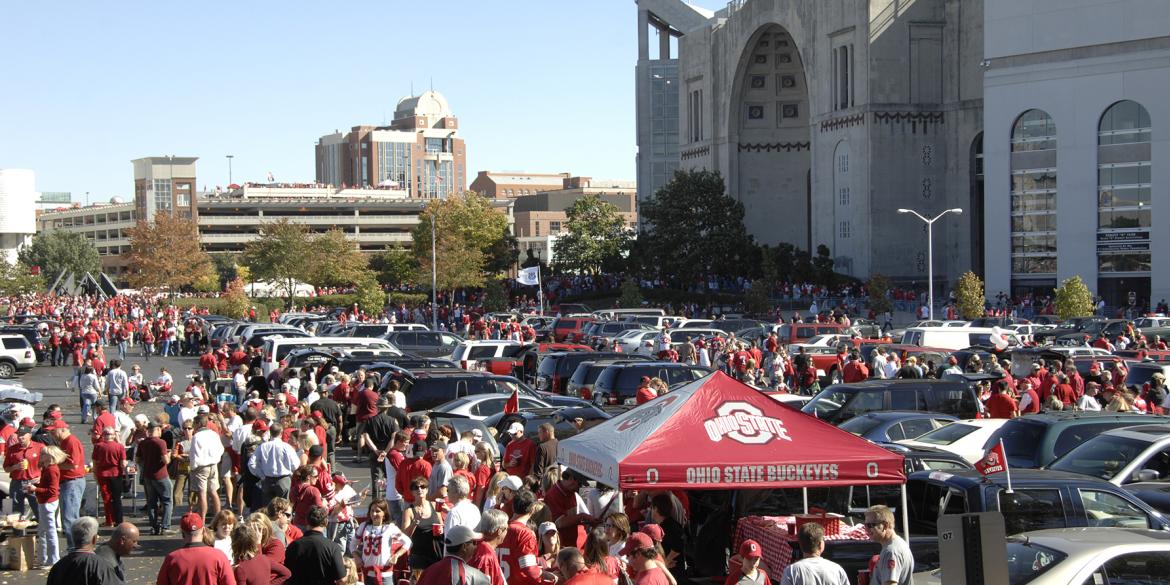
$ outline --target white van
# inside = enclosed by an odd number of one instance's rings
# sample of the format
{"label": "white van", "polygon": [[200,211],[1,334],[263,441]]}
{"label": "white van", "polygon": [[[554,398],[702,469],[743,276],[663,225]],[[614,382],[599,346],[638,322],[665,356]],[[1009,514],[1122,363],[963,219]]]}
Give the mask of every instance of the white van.
{"label": "white van", "polygon": [[923,347],[953,350],[959,350],[974,346],[994,346],[993,336],[1000,335],[1007,343],[1007,347],[1015,347],[1021,345],[1017,334],[1011,330],[995,328],[961,327],[917,327],[907,329],[903,335],[901,343]]}
{"label": "white van", "polygon": [[293,349],[309,347],[354,348],[390,350],[395,355],[402,355],[401,351],[394,347],[391,343],[384,339],[363,337],[299,337],[297,338],[270,338],[265,340],[263,348],[262,365],[262,371],[266,376],[279,366],[279,362],[287,356]]}
{"label": "white van", "polygon": [[634,309],[613,309],[594,311],[592,314],[595,318],[605,320],[619,320],[626,316],[635,315],[664,316],[666,312],[662,309],[644,308],[636,308]]}

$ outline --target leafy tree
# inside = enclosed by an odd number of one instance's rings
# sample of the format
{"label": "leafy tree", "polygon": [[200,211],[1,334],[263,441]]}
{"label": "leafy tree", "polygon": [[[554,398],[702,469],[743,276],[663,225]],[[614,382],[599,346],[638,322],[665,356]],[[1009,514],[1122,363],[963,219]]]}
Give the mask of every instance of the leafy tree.
{"label": "leafy tree", "polygon": [[503,311],[508,309],[508,292],[502,280],[498,278],[492,277],[487,280],[485,287],[483,304],[485,311]]}
{"label": "leafy tree", "polygon": [[723,179],[718,172],[703,170],[676,171],[673,179],[642,205],[640,212],[644,230],[639,236],[634,246],[638,260],[647,272],[689,283],[708,273],[726,276],[754,276],[759,267],[750,261],[756,246],[744,227],[744,206],[725,193]]}
{"label": "leafy tree", "polygon": [[382,252],[377,254],[370,259],[370,268],[375,272],[378,282],[387,286],[396,287],[403,284],[416,282],[419,275],[417,261],[410,251],[404,248],[396,246],[389,246]]}
{"label": "leafy tree", "polygon": [[566,210],[567,220],[565,229],[555,242],[553,248],[556,268],[567,272],[596,274],[602,271],[606,264],[621,256],[627,250],[630,238],[625,220],[616,206],[603,200],[596,193],[579,198]]}
{"label": "leafy tree", "polygon": [[620,288],[621,292],[619,300],[621,306],[627,308],[635,308],[640,306],[643,301],[643,298],[640,286],[636,278],[631,276],[626,278],[622,283]]}
{"label": "leafy tree", "polygon": [[139,220],[135,226],[127,231],[131,241],[131,250],[129,256],[129,280],[131,285],[137,288],[161,287],[168,288],[172,294],[185,287],[190,287],[203,280],[204,287],[215,278],[215,283],[210,290],[218,290],[218,276],[211,258],[202,248],[196,223],[192,220],[165,213],[156,214],[153,222]]}
{"label": "leafy tree", "polygon": [[1062,319],[1069,319],[1074,317],[1091,316],[1094,310],[1093,296],[1080,276],[1074,276],[1062,282],[1061,287],[1055,288],[1055,309],[1058,316]]}
{"label": "leafy tree", "polygon": [[271,282],[286,300],[286,306],[291,308],[297,283],[306,281],[310,273],[309,263],[311,244],[309,235],[304,225],[293,223],[286,218],[273,223],[265,224],[262,231],[263,235],[246,245],[242,260],[256,280]]}
{"label": "leafy tree", "polygon": [[326,287],[354,285],[369,276],[368,259],[360,250],[356,244],[348,239],[343,231],[337,228],[333,228],[322,234],[309,237],[310,256],[302,260],[306,263],[305,282],[318,287]]}
{"label": "leafy tree", "polygon": [[46,285],[43,277],[43,273],[34,275],[29,267],[19,262],[11,264],[0,259],[0,295],[9,296],[44,292]]}
{"label": "leafy tree", "polygon": [[87,272],[96,274],[101,270],[100,258],[96,247],[81,233],[58,230],[38,233],[32,239],[31,243],[20,250],[17,258],[20,263],[30,267],[39,266],[46,279],[50,281],[55,280],[62,271],[70,271],[79,279]]}
{"label": "leafy tree", "polygon": [[515,267],[519,254],[519,242],[517,237],[506,231],[503,236],[485,250],[485,272],[489,274],[498,274],[509,270]]}
{"label": "leafy tree", "polygon": [[968,271],[958,278],[955,290],[955,294],[958,310],[963,319],[972,320],[983,316],[985,312],[985,302],[984,283],[975,273]]}
{"label": "leafy tree", "polygon": [[214,266],[210,266],[204,272],[191,286],[197,291],[208,293],[216,292],[221,290],[219,275]]}
{"label": "leafy tree", "polygon": [[231,253],[212,253],[210,256],[219,280],[219,286],[225,290],[229,283],[240,275],[238,269],[238,255]]}
{"label": "leafy tree", "polygon": [[761,278],[751,282],[751,288],[746,292],[744,300],[745,306],[749,312],[759,315],[767,313],[772,307],[772,305],[769,293],[772,288],[770,284]]}
{"label": "leafy tree", "polygon": [[874,273],[868,282],[866,287],[869,299],[868,304],[870,309],[876,314],[880,314],[893,311],[893,304],[888,295],[891,285],[890,280],[885,276],[879,273]]}
{"label": "leafy tree", "polygon": [[[437,285],[440,290],[484,286],[489,257],[507,233],[507,217],[491,207],[490,201],[473,193],[464,193],[444,199],[431,201],[422,212],[413,233],[413,251],[421,275],[428,275],[432,271],[431,248],[431,222],[433,217],[436,227]],[[429,284],[429,278],[420,278],[424,286]]]}
{"label": "leafy tree", "polygon": [[370,315],[381,315],[385,308],[387,296],[371,272],[358,282],[355,289],[356,302],[361,310]]}
{"label": "leafy tree", "polygon": [[835,280],[836,275],[833,269],[835,262],[828,247],[823,244],[819,244],[816,250],[816,257],[811,260],[815,276],[815,280],[818,284],[833,285]]}
{"label": "leafy tree", "polygon": [[241,278],[237,277],[230,281],[223,296],[223,302],[222,309],[225,316],[237,319],[241,319],[245,317],[250,309],[251,303],[245,292],[245,283]]}

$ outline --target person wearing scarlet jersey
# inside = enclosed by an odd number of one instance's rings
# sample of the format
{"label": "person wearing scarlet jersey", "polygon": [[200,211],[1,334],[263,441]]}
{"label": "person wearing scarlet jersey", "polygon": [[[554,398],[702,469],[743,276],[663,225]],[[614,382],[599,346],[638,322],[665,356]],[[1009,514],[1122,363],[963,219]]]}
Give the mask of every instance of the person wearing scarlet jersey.
{"label": "person wearing scarlet jersey", "polygon": [[647,376],[643,376],[640,381],[639,386],[636,391],[636,404],[640,405],[650,401],[657,397],[657,393],[650,385],[651,379]]}
{"label": "person wearing scarlet jersey", "polygon": [[561,542],[566,546],[584,547],[586,538],[586,532],[582,524],[592,522],[592,518],[587,514],[577,512],[577,493],[585,478],[570,468],[564,472],[560,480],[554,484],[544,496],[545,505],[549,509],[552,520],[557,526]]}
{"label": "person wearing scarlet jersey", "polygon": [[506,514],[500,510],[492,509],[484,512],[476,529],[482,535],[482,539],[477,543],[469,564],[487,575],[493,585],[507,585],[504,570],[498,555],[504,552],[500,547],[504,540],[508,530],[508,519]]}
{"label": "person wearing scarlet jersey", "polygon": [[116,428],[117,423],[116,418],[109,410],[106,403],[99,399],[93,406],[96,415],[91,430],[91,442],[95,443],[101,440],[105,428]]}
{"label": "person wearing scarlet jersey", "polygon": [[32,433],[35,423],[30,419],[25,419],[17,429],[15,443],[8,446],[4,459],[4,469],[9,473],[12,484],[10,489],[13,499],[13,513],[19,514],[24,518],[26,510],[26,504],[30,504],[29,508],[34,516],[38,514],[35,497],[24,492],[24,486],[32,484],[40,478],[40,458],[45,445],[32,440]]}
{"label": "person wearing scarlet jersey", "polygon": [[639,532],[630,535],[627,539],[625,546],[621,549],[620,554],[628,558],[628,564],[635,580],[635,585],[673,585],[667,574],[653,541],[645,534]]}
{"label": "person wearing scarlet jersey", "polygon": [[62,528],[66,535],[67,544],[70,549],[75,546],[69,529],[80,515],[80,508],[85,486],[86,463],[84,450],[80,441],[76,436],[72,435],[68,424],[63,419],[56,419],[44,427],[52,433],[58,445],[68,458],[59,464],[60,474],[60,504]]}
{"label": "person wearing scarlet jersey", "polygon": [[1019,415],[1019,408],[1016,402],[1007,392],[1007,384],[1002,380],[995,382],[995,390],[993,394],[985,403],[990,418],[999,419],[1008,419],[1013,418]]}
{"label": "person wearing scarlet jersey", "polygon": [[188,513],[182,517],[180,524],[184,543],[182,547],[169,553],[164,559],[157,577],[157,585],[236,585],[235,574],[226,556],[213,547],[205,545],[203,541],[204,520],[195,513]]}
{"label": "person wearing scarlet jersey", "polygon": [[539,583],[543,575],[538,563],[539,545],[535,534],[527,525],[537,498],[530,490],[520,489],[512,500],[512,504],[515,514],[507,526],[506,535],[497,550],[509,585],[533,585]]}
{"label": "person wearing scarlet jersey", "polygon": [[432,468],[431,464],[424,459],[428,451],[426,442],[419,442],[410,446],[407,452],[409,456],[399,465],[395,480],[397,489],[407,505],[414,503],[414,495],[410,487],[412,482],[417,478],[427,480],[431,474]]}
{"label": "person wearing scarlet jersey", "polygon": [[505,448],[503,459],[504,470],[510,475],[525,477],[531,473],[536,460],[537,446],[534,442],[524,436],[525,429],[523,424],[519,422],[513,422],[508,429],[508,433],[512,438]]}
{"label": "person wearing scarlet jersey", "polygon": [[367,521],[359,526],[350,544],[349,552],[356,560],[364,585],[394,585],[393,568],[400,558],[410,550],[413,542],[389,519],[390,513],[386,500],[376,500],[370,504],[367,513]]}

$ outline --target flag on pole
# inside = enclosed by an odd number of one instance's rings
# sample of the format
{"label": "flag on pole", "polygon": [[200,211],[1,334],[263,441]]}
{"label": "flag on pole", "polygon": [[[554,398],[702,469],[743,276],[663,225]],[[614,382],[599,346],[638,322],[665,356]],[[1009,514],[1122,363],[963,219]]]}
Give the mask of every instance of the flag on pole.
{"label": "flag on pole", "polygon": [[999,473],[1005,473],[1007,482],[1007,493],[1012,492],[1009,466],[1002,440],[1000,440],[981,460],[975,463],[975,467],[982,475],[987,476]]}
{"label": "flag on pole", "polygon": [[539,272],[539,266],[533,266],[533,267],[521,269],[518,273],[516,280],[523,285],[534,286],[539,284],[540,275]]}
{"label": "flag on pole", "polygon": [[515,413],[519,411],[519,403],[518,390],[514,390],[504,406],[503,413],[506,415]]}

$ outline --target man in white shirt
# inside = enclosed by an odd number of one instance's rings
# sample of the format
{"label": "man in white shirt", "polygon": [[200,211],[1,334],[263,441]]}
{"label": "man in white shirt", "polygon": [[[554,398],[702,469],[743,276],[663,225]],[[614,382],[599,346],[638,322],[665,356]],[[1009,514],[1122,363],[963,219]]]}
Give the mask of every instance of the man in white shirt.
{"label": "man in white shirt", "polygon": [[114,413],[116,424],[116,431],[119,442],[123,445],[127,447],[127,442],[135,427],[135,423],[134,418],[130,415],[136,402],[131,398],[128,397],[118,402],[118,410]]}
{"label": "man in white shirt", "polygon": [[444,522],[444,534],[450,534],[453,527],[462,526],[473,529],[479,525],[481,515],[480,511],[469,499],[469,485],[466,479],[460,476],[455,476],[448,481],[447,486],[448,499],[452,507]]}
{"label": "man in white shirt", "polygon": [[261,481],[262,500],[258,507],[264,507],[275,497],[288,498],[291,482],[291,475],[300,465],[300,458],[295,449],[281,438],[284,427],[275,423],[268,427],[263,420],[256,420],[253,424],[254,429],[269,432],[269,439],[257,446],[247,464],[250,472]]}
{"label": "man in white shirt", "polygon": [[881,379],[886,379],[886,363],[887,365],[886,350],[884,347],[878,347],[874,354],[871,371],[876,378]]}
{"label": "man in white shirt", "polygon": [[195,416],[194,425],[196,431],[191,439],[190,460],[190,474],[189,483],[196,499],[194,510],[197,510],[201,517],[206,517],[209,506],[214,517],[220,511],[220,503],[218,495],[219,483],[218,466],[225,451],[220,434],[208,427],[209,417],[205,413]]}
{"label": "man in white shirt", "polygon": [[1099,384],[1095,382],[1087,382],[1084,393],[1076,402],[1076,406],[1078,410],[1087,411],[1102,411],[1102,406],[1097,397],[1099,393]]}
{"label": "man in white shirt", "polygon": [[848,585],[849,581],[847,574],[841,566],[822,557],[825,546],[823,527],[815,523],[803,524],[798,532],[798,537],[803,554],[803,558],[785,568],[779,585]]}

